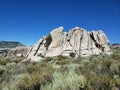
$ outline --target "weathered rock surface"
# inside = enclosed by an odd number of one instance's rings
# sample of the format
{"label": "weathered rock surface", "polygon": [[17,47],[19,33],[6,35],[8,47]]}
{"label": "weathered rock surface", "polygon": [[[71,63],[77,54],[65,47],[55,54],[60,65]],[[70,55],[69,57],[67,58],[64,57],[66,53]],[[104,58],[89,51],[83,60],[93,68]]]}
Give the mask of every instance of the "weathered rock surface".
{"label": "weathered rock surface", "polygon": [[22,47],[11,48],[8,54],[6,55],[9,56],[13,56],[26,57],[26,55],[29,49],[29,47],[22,46]]}
{"label": "weathered rock surface", "polygon": [[21,46],[22,47],[9,48],[0,48],[0,57],[12,57],[17,56],[22,57],[26,57],[27,52],[28,54],[29,47]]}
{"label": "weathered rock surface", "polygon": [[33,45],[27,54],[27,57],[32,60],[40,59],[41,57],[52,56],[50,57],[55,56],[62,55],[69,56],[71,52],[72,53],[76,53],[75,54],[76,57],[83,56],[95,55],[104,54],[111,54],[112,52],[109,46],[109,41],[105,34],[102,30],[96,31],[87,32],[86,30],[82,28],[76,27],[72,29],[68,32],[63,32],[63,27],[58,27],[60,28],[57,28],[51,31],[50,33],[52,41],[51,41],[49,46],[46,48],[45,44],[47,43],[46,41],[46,37],[48,36],[43,37],[34,45]]}

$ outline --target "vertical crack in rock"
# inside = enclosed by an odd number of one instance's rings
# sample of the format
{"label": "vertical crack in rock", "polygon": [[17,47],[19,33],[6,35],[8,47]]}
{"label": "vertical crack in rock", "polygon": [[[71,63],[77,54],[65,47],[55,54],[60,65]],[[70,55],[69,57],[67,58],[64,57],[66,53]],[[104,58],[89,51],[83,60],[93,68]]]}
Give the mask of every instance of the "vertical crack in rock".
{"label": "vertical crack in rock", "polygon": [[[71,43],[70,40],[71,40],[71,36],[74,35],[75,30],[73,30],[68,34],[68,38],[67,41],[72,48],[71,52],[72,51],[73,51],[78,55],[79,55],[74,47]],[[73,42],[74,40],[74,45],[75,43],[75,36]]]}
{"label": "vertical crack in rock", "polygon": [[91,37],[91,38],[94,42],[96,47],[100,49],[100,45],[97,41],[96,39],[98,38],[95,39],[95,37],[92,31],[90,35]]}
{"label": "vertical crack in rock", "polygon": [[81,48],[83,35],[83,30],[81,30],[81,34],[80,41],[80,45],[79,56],[81,56]]}
{"label": "vertical crack in rock", "polygon": [[91,32],[89,32],[89,36],[90,44],[91,55],[93,55],[93,40],[91,34]]}
{"label": "vertical crack in rock", "polygon": [[73,52],[74,50],[76,54],[79,55],[75,49],[70,42],[69,40],[70,47],[71,46],[73,48]]}
{"label": "vertical crack in rock", "polygon": [[89,53],[90,51],[90,37],[88,31],[87,33],[88,38],[89,36],[88,40],[88,44],[87,49]]}
{"label": "vertical crack in rock", "polygon": [[[102,35],[98,32],[97,36],[99,44],[99,48],[104,54],[104,48],[101,40],[100,39],[100,35]],[[104,38],[104,40],[105,40],[105,39]]]}
{"label": "vertical crack in rock", "polygon": [[40,48],[40,47],[42,44],[44,40],[44,37],[41,42],[39,44],[35,53],[34,52],[34,56],[35,56]]}
{"label": "vertical crack in rock", "polygon": [[31,47],[30,48],[27,53],[26,57],[28,57],[31,52],[33,48],[33,46]]}

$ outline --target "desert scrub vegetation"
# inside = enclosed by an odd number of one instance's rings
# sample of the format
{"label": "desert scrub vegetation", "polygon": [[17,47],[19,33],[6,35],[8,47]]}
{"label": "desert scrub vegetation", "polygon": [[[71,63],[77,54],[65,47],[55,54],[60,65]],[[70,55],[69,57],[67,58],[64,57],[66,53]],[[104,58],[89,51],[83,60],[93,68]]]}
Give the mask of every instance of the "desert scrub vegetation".
{"label": "desert scrub vegetation", "polygon": [[15,58],[11,60],[10,58],[1,58],[0,61],[0,90],[120,90],[120,49],[116,49],[118,50],[114,50],[112,55],[103,55],[95,56],[97,55],[86,57],[81,57],[77,58],[62,56],[61,55],[54,57],[48,57],[44,58],[39,62],[22,62],[21,63],[22,59],[18,59],[18,62],[15,62]]}
{"label": "desert scrub vegetation", "polygon": [[1,74],[2,79],[1,80],[0,78],[1,82],[5,82],[0,84],[0,86],[1,90],[38,90],[42,87],[40,86],[44,86],[46,84],[51,82],[52,80],[52,73],[54,70],[50,64],[37,62],[36,64],[36,62],[28,63],[27,64],[23,62],[18,64],[11,63],[6,65],[5,68],[6,68],[4,71],[4,68],[1,68],[1,70],[2,76]]}
{"label": "desert scrub vegetation", "polygon": [[25,57],[0,57],[0,65],[6,65],[6,64],[14,62],[17,63],[21,62],[24,58]]}
{"label": "desert scrub vegetation", "polygon": [[43,90],[80,90],[80,88],[84,88],[86,84],[86,80],[84,76],[82,75],[78,75],[74,72],[72,72],[64,73],[64,74],[60,72],[54,72],[53,77],[52,83],[49,84],[44,87]]}

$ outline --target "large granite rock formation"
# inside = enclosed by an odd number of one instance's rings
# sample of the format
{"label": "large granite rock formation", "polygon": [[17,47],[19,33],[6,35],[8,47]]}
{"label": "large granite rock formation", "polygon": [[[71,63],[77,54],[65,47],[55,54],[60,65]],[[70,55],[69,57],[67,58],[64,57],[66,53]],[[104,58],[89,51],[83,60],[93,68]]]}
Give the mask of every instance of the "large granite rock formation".
{"label": "large granite rock formation", "polygon": [[49,35],[41,38],[36,44],[32,46],[27,54],[27,57],[32,60],[37,60],[41,58],[43,55],[44,57],[51,56],[56,56],[61,55],[68,56],[72,53],[76,54],[75,55],[75,57],[86,56],[94,55],[105,54],[111,54],[112,52],[109,46],[109,41],[105,34],[102,30],[96,31],[87,32],[86,30],[82,28],[76,27],[72,29],[67,33],[68,32],[63,32],[63,27],[59,27],[51,31]]}

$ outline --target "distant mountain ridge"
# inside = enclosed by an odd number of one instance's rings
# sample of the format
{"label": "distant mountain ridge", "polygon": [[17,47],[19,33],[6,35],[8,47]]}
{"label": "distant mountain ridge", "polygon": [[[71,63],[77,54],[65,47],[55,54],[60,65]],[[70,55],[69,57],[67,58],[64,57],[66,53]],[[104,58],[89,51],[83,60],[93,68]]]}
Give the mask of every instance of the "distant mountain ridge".
{"label": "distant mountain ridge", "polygon": [[13,48],[25,46],[25,45],[19,42],[15,41],[0,41],[0,48]]}
{"label": "distant mountain ridge", "polygon": [[120,43],[115,43],[111,45],[111,48],[114,49],[120,48]]}

